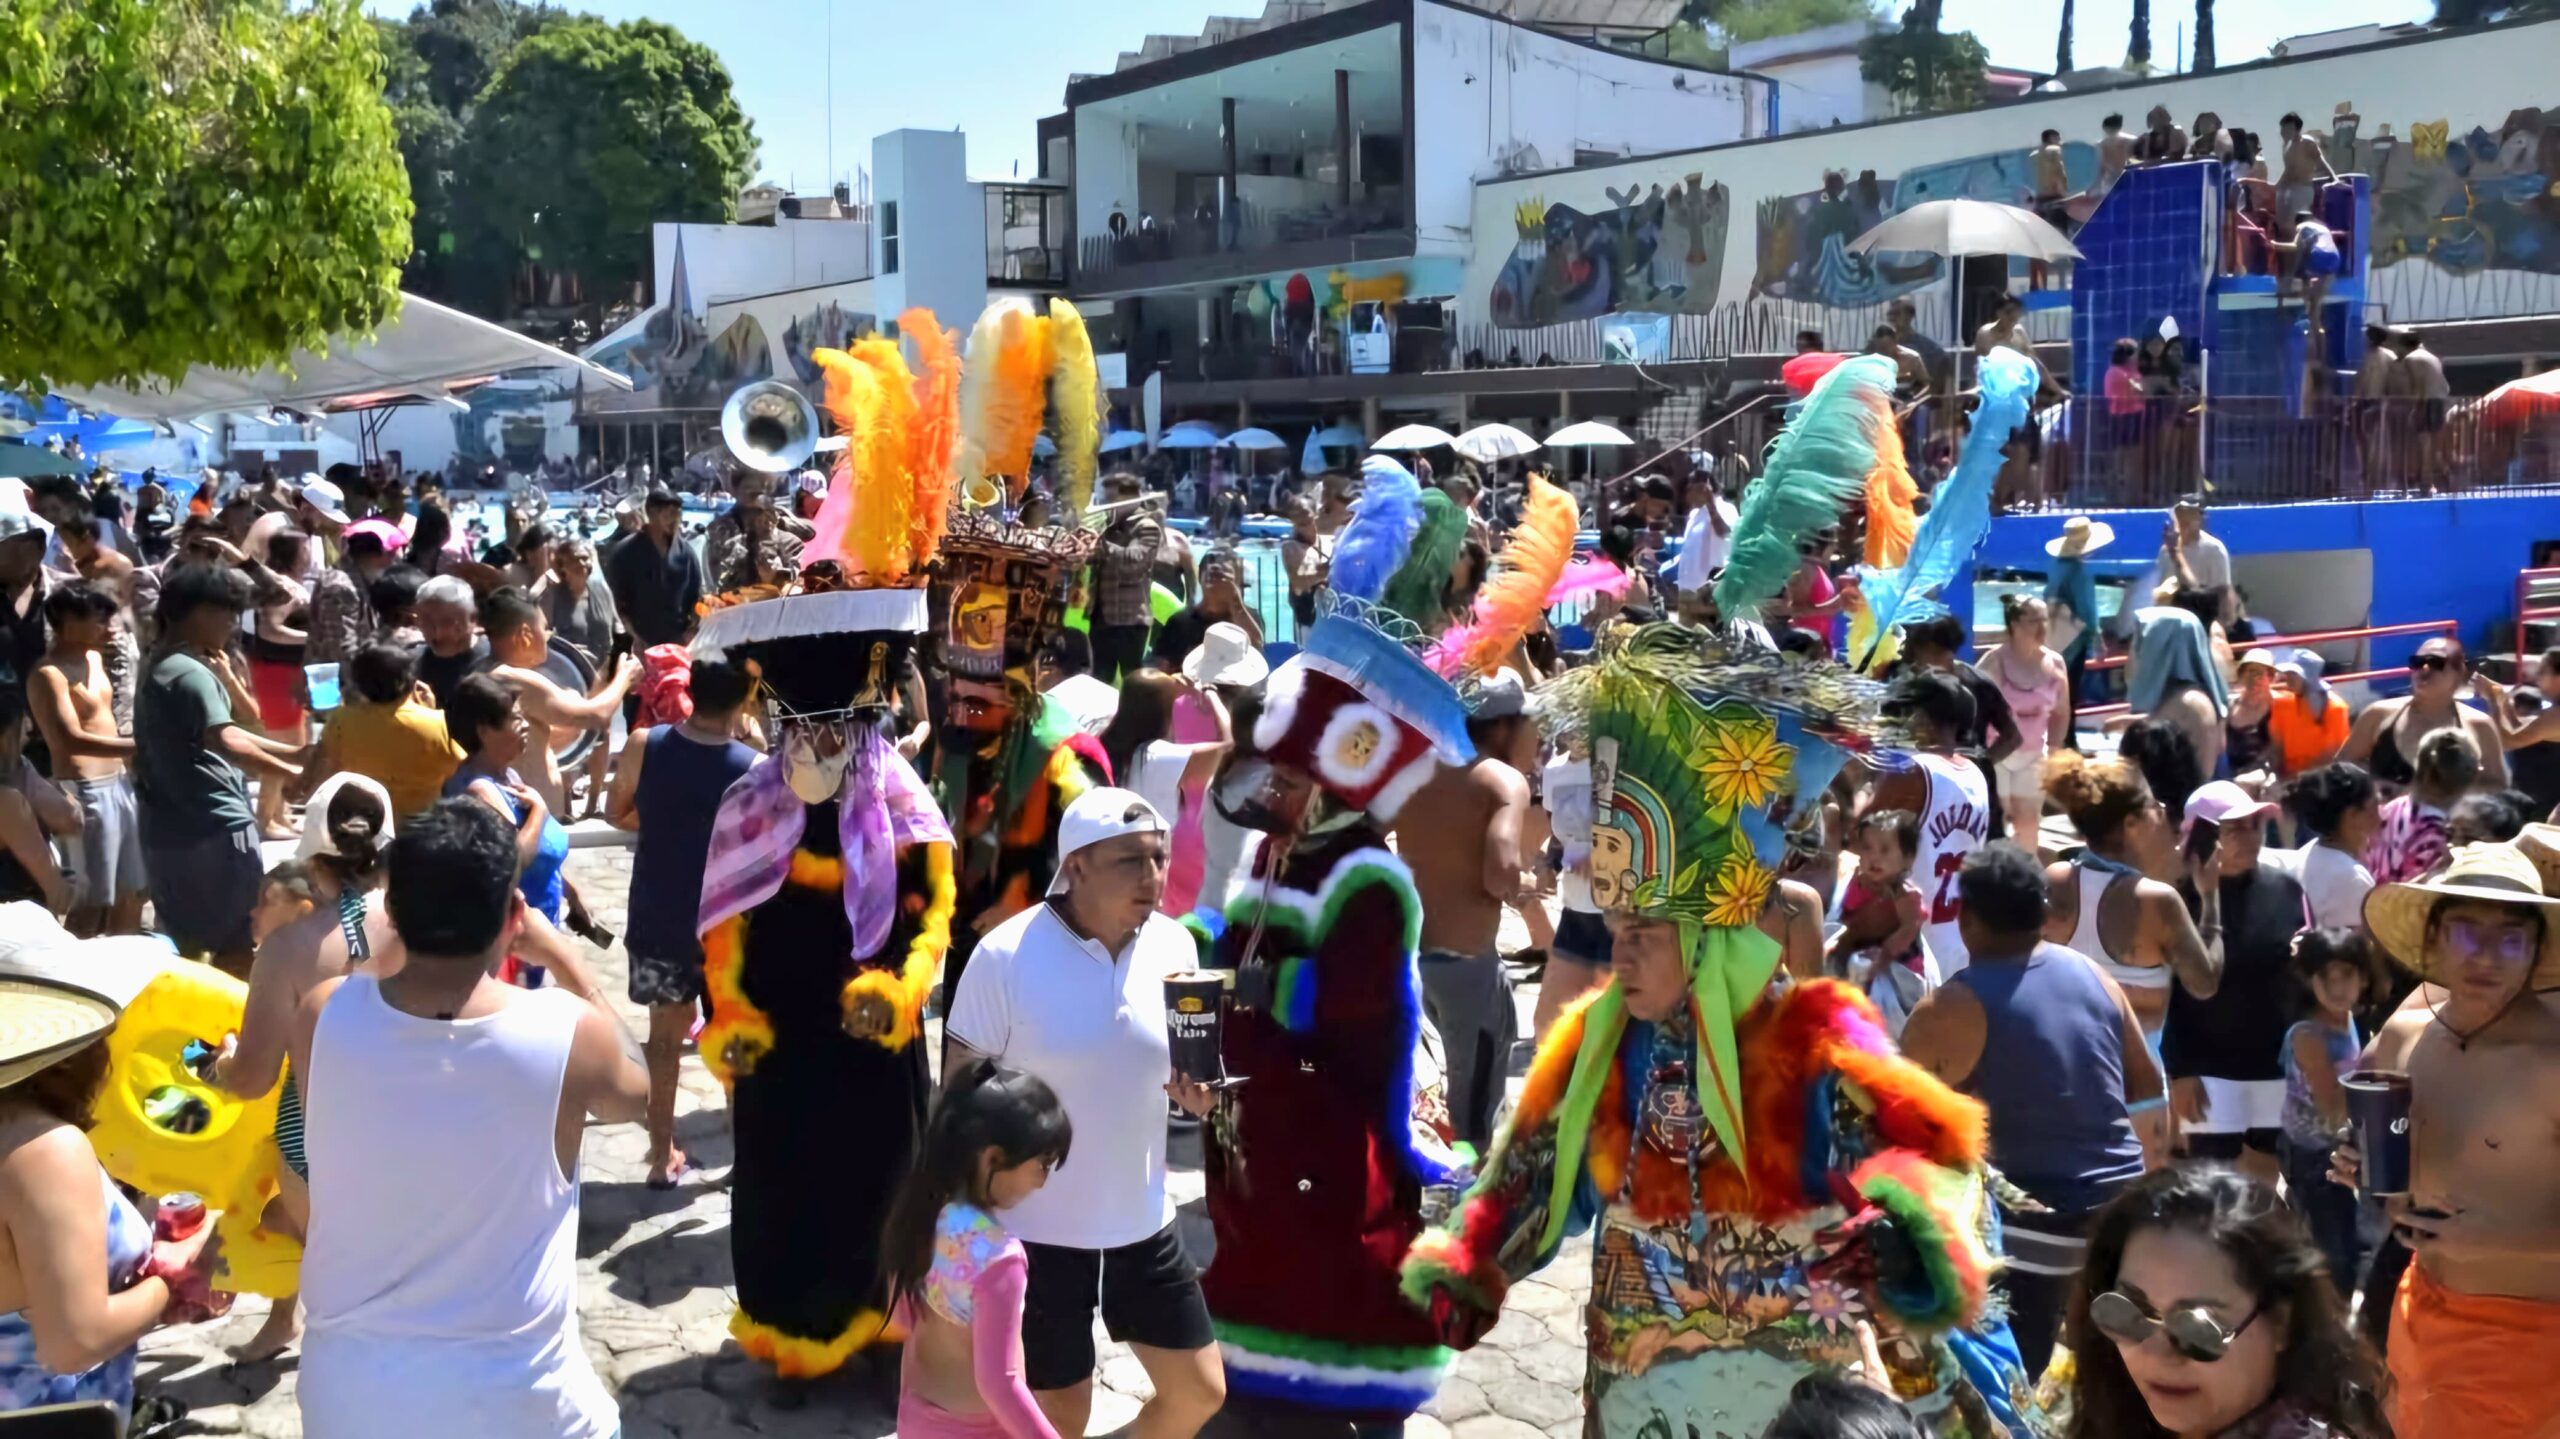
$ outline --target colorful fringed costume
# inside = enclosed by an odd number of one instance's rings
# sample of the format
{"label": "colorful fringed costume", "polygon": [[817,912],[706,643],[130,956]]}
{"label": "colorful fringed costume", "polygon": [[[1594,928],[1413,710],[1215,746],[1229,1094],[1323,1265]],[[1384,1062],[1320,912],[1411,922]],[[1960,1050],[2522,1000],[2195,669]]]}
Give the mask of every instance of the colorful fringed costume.
{"label": "colorful fringed costume", "polygon": [[921,1020],[952,933],[955,902],[953,837],[920,778],[884,732],[929,610],[922,575],[935,556],[947,476],[918,458],[919,406],[948,382],[910,377],[894,343],[864,341],[852,355],[823,350],[831,411],[850,432],[809,563],[792,594],[710,602],[693,647],[753,667],[771,704],[775,749],[722,797],[705,866],[699,920],[711,1012],[699,1052],[728,1090],[735,1149],[730,1246],[739,1304],[730,1329],[745,1351],[792,1380],[822,1376],[885,1335],[887,1298],[878,1241],[889,1203],[909,1170],[931,1091]]}
{"label": "colorful fringed costume", "polygon": [[1216,798],[1224,811],[1272,836],[1222,914],[1199,919],[1209,965],[1235,971],[1234,1006],[1223,1024],[1223,1063],[1242,1084],[1224,1091],[1206,1143],[1207,1207],[1219,1243],[1203,1288],[1222,1348],[1231,1406],[1360,1423],[1396,1423],[1432,1398],[1452,1359],[1426,1317],[1401,1301],[1397,1261],[1423,1229],[1425,1190],[1451,1197],[1464,1176],[1445,1149],[1416,1136],[1415,1059],[1423,1012],[1417,954],[1422,910],[1409,869],[1385,847],[1385,827],[1441,763],[1472,759],[1458,693],[1416,654],[1420,631],[1369,603],[1395,574],[1420,518],[1419,494],[1390,475],[1370,493],[1336,555],[1336,587],[1346,582],[1341,553],[1356,557],[1339,606],[1305,633],[1303,650],[1269,676],[1264,705]]}
{"label": "colorful fringed costume", "polygon": [[1898,1056],[1866,999],[1834,980],[1785,986],[1776,945],[1755,927],[1789,818],[1820,794],[1851,749],[1891,738],[1874,720],[1875,687],[1832,673],[1812,677],[1729,663],[1701,632],[1663,624],[1644,629],[1541,696],[1546,712],[1588,743],[1594,779],[1593,893],[1606,909],[1666,927],[1690,978],[1685,1001],[1654,1022],[1635,1015],[1617,979],[1567,1013],[1541,1046],[1518,1107],[1450,1224],[1415,1244],[1405,1264],[1405,1293],[1447,1343],[1466,1346],[1490,1327],[1511,1283],[1551,1261],[1569,1234],[1593,1232],[1585,1433],[1608,1436],[1760,1434],[1803,1374],[1856,1361],[1855,1322],[1875,1324],[1895,1389],[1933,1434],[2018,1432],[2023,1381],[2003,1323],[1984,1312],[1998,1244],[1983,1162],[1983,1110]]}

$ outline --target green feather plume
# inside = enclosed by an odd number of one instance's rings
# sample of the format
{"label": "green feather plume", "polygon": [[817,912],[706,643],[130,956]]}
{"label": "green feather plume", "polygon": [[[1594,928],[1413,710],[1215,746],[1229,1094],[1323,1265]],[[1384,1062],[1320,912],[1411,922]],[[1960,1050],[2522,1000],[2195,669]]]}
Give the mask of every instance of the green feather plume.
{"label": "green feather plume", "polygon": [[1467,516],[1444,491],[1429,489],[1421,494],[1421,521],[1404,564],[1395,573],[1383,591],[1381,603],[1424,630],[1436,632],[1444,615],[1446,595],[1454,564],[1467,534]]}
{"label": "green feather plume", "polygon": [[1824,375],[1794,411],[1787,426],[1770,450],[1764,475],[1750,487],[1734,531],[1730,559],[1714,591],[1718,609],[1726,619],[1759,619],[1768,603],[1780,595],[1799,564],[1801,543],[1835,521],[1845,505],[1862,495],[1876,456],[1874,425],[1891,422],[1891,399],[1896,372],[1893,360],[1882,356],[1858,356],[1843,362]]}

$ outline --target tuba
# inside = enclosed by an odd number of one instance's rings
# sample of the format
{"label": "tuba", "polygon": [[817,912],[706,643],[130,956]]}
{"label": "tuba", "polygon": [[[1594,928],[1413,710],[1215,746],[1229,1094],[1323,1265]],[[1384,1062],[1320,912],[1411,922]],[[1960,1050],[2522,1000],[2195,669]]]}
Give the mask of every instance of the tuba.
{"label": "tuba", "polygon": [[961,494],[962,502],[968,509],[991,510],[999,508],[1004,499],[1004,488],[1000,481],[984,475],[973,475],[964,482]]}
{"label": "tuba", "polygon": [[819,445],[819,418],[815,406],[793,386],[777,380],[763,380],[741,387],[729,397],[721,413],[721,435],[731,455],[746,468],[765,473],[784,473],[805,465]]}

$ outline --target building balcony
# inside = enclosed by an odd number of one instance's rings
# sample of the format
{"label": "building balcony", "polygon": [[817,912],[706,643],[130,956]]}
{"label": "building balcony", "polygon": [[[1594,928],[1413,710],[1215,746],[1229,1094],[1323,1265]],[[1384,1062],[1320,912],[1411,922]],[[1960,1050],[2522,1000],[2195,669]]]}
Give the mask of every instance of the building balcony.
{"label": "building balcony", "polygon": [[1010,185],[989,183],[985,187],[987,276],[991,288],[1062,288],[1068,280],[1072,224],[1069,195],[1061,185]]}
{"label": "building balcony", "polygon": [[1324,268],[1366,260],[1403,258],[1414,253],[1415,239],[1401,189],[1382,189],[1348,204],[1270,210],[1239,200],[1223,216],[1211,205],[1188,217],[1143,216],[1111,233],[1082,236],[1077,250],[1076,290],[1083,296],[1097,298],[1244,278],[1277,271]]}

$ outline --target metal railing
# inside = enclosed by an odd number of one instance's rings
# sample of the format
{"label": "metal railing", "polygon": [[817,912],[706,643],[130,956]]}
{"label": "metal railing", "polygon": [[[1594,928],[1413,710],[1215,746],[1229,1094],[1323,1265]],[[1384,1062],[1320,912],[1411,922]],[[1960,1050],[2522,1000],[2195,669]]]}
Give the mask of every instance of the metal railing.
{"label": "metal railing", "polygon": [[2532,624],[2560,620],[2560,605],[2536,604],[2536,600],[2560,594],[2560,568],[2531,568],[2519,571],[2516,582],[2515,656],[2518,669],[2516,679],[2520,682],[2524,679],[2523,666],[2528,656],[2535,652],[2527,644],[2528,629]]}
{"label": "metal railing", "polygon": [[[2250,640],[2247,647],[2310,646],[2419,635],[2457,636],[2460,623],[2451,619],[2377,626],[2355,627],[2290,635],[2260,636]],[[2331,685],[2405,677],[2409,671],[2405,665],[2328,674],[2322,678]],[[2130,713],[2129,703],[2116,702],[2074,707],[2074,718],[2102,717]],[[2084,668],[2090,672],[2124,668],[2128,657],[2117,653],[2090,660]],[[2560,571],[2547,571],[2558,576]]]}
{"label": "metal railing", "polygon": [[1237,199],[1221,214],[1215,206],[1205,206],[1188,216],[1141,214],[1119,232],[1081,236],[1077,246],[1078,274],[1086,280],[1105,280],[1116,272],[1172,261],[1201,260],[1228,256],[1249,257],[1250,252],[1291,244],[1405,231],[1403,190],[1389,187],[1347,205],[1275,210]]}

